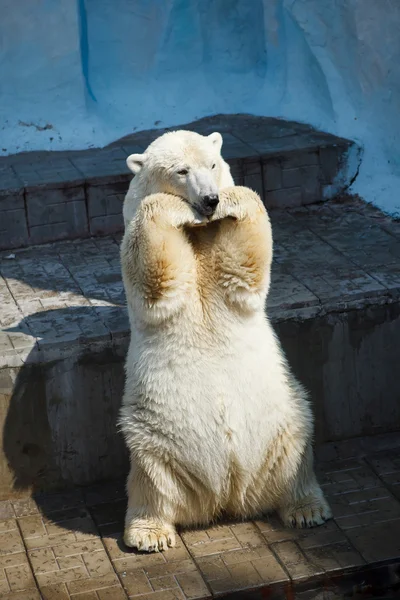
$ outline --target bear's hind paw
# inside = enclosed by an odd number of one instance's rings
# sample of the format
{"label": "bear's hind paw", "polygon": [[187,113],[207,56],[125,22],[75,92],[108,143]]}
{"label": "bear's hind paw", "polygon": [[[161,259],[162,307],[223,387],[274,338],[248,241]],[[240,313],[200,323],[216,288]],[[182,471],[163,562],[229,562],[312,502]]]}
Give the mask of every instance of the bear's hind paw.
{"label": "bear's hind paw", "polygon": [[149,526],[142,525],[139,527],[132,526],[125,529],[124,538],[124,542],[126,546],[131,547],[144,552],[159,552],[175,546],[176,542],[175,535],[175,531],[173,527],[167,525],[165,526],[155,527],[149,524]]}
{"label": "bear's hind paw", "polygon": [[319,494],[307,496],[294,505],[282,508],[279,512],[280,517],[284,524],[286,526],[290,528],[308,528],[321,525],[332,517],[332,514],[329,506],[321,492]]}

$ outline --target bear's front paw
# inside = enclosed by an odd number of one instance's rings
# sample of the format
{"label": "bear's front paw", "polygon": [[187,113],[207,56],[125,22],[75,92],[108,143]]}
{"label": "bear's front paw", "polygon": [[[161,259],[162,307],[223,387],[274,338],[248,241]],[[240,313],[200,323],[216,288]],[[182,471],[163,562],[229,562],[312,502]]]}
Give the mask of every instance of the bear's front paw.
{"label": "bear's front paw", "polygon": [[280,517],[285,526],[292,528],[307,528],[321,525],[333,516],[329,506],[319,489],[318,492],[307,496],[293,505],[287,507],[283,507],[279,512]]}
{"label": "bear's front paw", "polygon": [[248,218],[259,218],[263,212],[265,212],[262,202],[257,193],[250,189],[245,187],[235,186],[237,187],[226,188],[219,193],[219,202],[213,215],[210,220],[221,220],[226,218],[230,218],[236,220],[241,221]]}
{"label": "bear's front paw", "polygon": [[176,533],[174,528],[168,525],[157,527],[149,524],[149,526],[142,525],[139,527],[132,526],[125,529],[124,538],[124,542],[126,546],[138,549],[139,551],[148,552],[158,552],[170,548],[175,547],[176,542],[175,537]]}
{"label": "bear's front paw", "polygon": [[219,221],[225,219],[230,219],[237,220],[242,217],[243,210],[238,206],[234,204],[231,204],[227,202],[222,200],[220,202],[212,216],[210,217],[210,221]]}

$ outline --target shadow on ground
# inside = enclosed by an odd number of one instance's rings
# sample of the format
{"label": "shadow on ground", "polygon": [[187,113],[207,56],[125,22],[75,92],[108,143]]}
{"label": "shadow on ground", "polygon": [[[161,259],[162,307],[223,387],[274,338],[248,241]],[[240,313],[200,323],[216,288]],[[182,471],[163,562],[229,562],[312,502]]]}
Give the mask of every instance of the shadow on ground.
{"label": "shadow on ground", "polygon": [[[124,360],[128,341],[126,337],[111,342],[110,335],[104,339],[86,335],[80,324],[86,321],[89,325],[93,307],[75,307],[36,313],[21,321],[18,326],[5,329],[9,334],[15,331],[29,335],[32,327],[38,330],[39,324],[47,323],[47,328],[39,338],[40,352],[33,348],[22,367],[9,370],[11,392],[3,429],[4,475],[2,485],[12,489],[14,495],[32,495],[49,519],[54,511],[86,504],[86,493],[91,503],[95,495],[104,504],[103,486],[83,492],[84,485],[94,481],[114,480],[105,497],[116,487],[118,494],[124,494],[121,482],[128,470],[128,458],[122,437],[117,430],[118,413],[123,393],[124,377]],[[66,323],[70,329],[64,329],[57,345],[53,345],[55,323]],[[105,319],[115,312],[115,307],[100,307]],[[74,520],[70,523],[73,530],[82,526],[83,533],[88,523]],[[57,496],[42,495],[43,490],[68,490]],[[43,352],[46,360],[39,360]]]}

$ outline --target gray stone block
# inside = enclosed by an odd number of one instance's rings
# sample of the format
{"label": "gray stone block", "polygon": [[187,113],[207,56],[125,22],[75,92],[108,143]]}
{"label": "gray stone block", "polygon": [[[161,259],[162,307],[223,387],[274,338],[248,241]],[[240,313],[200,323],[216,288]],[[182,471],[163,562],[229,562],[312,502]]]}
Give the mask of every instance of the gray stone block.
{"label": "gray stone block", "polygon": [[115,215],[106,215],[90,218],[90,233],[93,235],[101,235],[119,232],[124,230],[124,225],[123,218],[122,213]]}
{"label": "gray stone block", "polygon": [[251,147],[241,141],[241,140],[229,133],[223,133],[223,139],[222,154],[225,159],[239,159],[251,156],[253,154],[257,157],[257,153],[252,150]]}
{"label": "gray stone block", "polygon": [[[377,299],[375,305],[370,302],[368,307],[347,311],[338,305],[326,314],[316,318],[281,321],[276,327],[285,352],[294,371],[311,392],[316,420],[316,443],[398,430],[400,415],[400,404],[394,390],[398,390],[398,368],[400,321],[400,303],[381,305]],[[375,368],[379,360],[379,369]]]}
{"label": "gray stone block", "polygon": [[302,185],[302,172],[300,168],[292,168],[288,169],[282,169],[282,182],[284,188],[290,188]]}
{"label": "gray stone block", "polygon": [[260,195],[261,198],[264,198],[263,182],[263,178],[262,165],[259,159],[254,160],[250,159],[243,161],[244,185],[250,188]]}
{"label": "gray stone block", "polygon": [[[34,221],[35,225],[32,225],[29,219],[30,240],[32,244],[37,244],[44,243],[49,241],[81,237],[85,237],[88,233],[88,226],[85,199],[56,204],[51,204],[47,206],[47,211],[42,207],[34,213],[35,217]],[[43,219],[47,216],[47,220]],[[41,214],[42,218],[39,218]]]}
{"label": "gray stone block", "polygon": [[[214,116],[201,119],[192,123],[187,124],[182,128],[187,130],[194,131],[202,135],[209,135],[214,132],[217,131],[224,135],[227,133],[233,133],[232,128],[233,127],[231,119],[227,119],[225,115],[214,115]],[[236,115],[236,118],[242,119],[243,115]],[[246,118],[242,121],[245,122]],[[179,129],[180,127],[175,128]]]}
{"label": "gray stone block", "polygon": [[228,159],[227,161],[230,167],[230,171],[235,184],[235,185],[240,186],[244,185],[244,177],[243,164],[241,160],[230,160]]}
{"label": "gray stone block", "polygon": [[263,163],[263,172],[264,192],[281,189],[282,187],[282,174],[281,165],[279,160],[272,160]]}
{"label": "gray stone block", "polygon": [[0,212],[7,210],[12,210],[24,208],[25,205],[23,189],[18,190],[6,191],[0,190]]}
{"label": "gray stone block", "polygon": [[302,167],[310,165],[319,165],[319,155],[317,147],[316,149],[301,149],[285,153],[282,158],[283,168],[287,169],[294,168]]}
{"label": "gray stone block", "polygon": [[[152,130],[142,131],[132,135],[129,139],[131,145],[136,144],[145,150],[153,141],[168,131],[168,129],[158,129],[156,130]],[[125,138],[121,142],[123,148],[125,145]],[[176,129],[185,129],[185,127],[177,127]]]}
{"label": "gray stone block", "polygon": [[107,195],[106,200],[106,215],[122,215],[122,211],[125,195],[127,190],[124,184],[122,193],[114,193]]}
{"label": "gray stone block", "polygon": [[321,200],[320,169],[319,165],[309,165],[309,166],[286,169],[282,171],[283,188],[288,188],[301,187],[302,193],[302,204],[309,204]]}
{"label": "gray stone block", "polygon": [[39,186],[45,188],[50,188],[73,187],[84,181],[82,175],[79,171],[69,160],[67,153],[46,153],[42,156],[36,156],[30,157],[29,153],[24,161],[20,160],[15,163],[14,168],[17,175],[23,183],[25,189],[33,189]]}
{"label": "gray stone block", "polygon": [[15,351],[14,347],[12,343],[9,335],[3,331],[0,331],[0,355],[9,354],[13,354]]}
{"label": "gray stone block", "polygon": [[23,192],[23,183],[17,175],[13,167],[13,162],[11,157],[6,157],[1,159],[0,166],[0,195],[8,195],[19,194]]}
{"label": "gray stone block", "polygon": [[129,327],[129,319],[126,307],[95,306],[94,308],[98,316],[107,329],[107,330],[111,332],[112,337],[125,337],[129,335],[130,328]]}
{"label": "gray stone block", "polygon": [[94,235],[99,234],[113,233],[123,231],[123,224],[122,209],[124,199],[128,186],[125,182],[115,182],[104,186],[89,186],[87,190],[88,211],[90,232]]}
{"label": "gray stone block", "polygon": [[255,122],[250,118],[247,123],[243,122],[239,125],[241,126],[234,129],[234,134],[240,139],[249,144],[252,144],[258,142],[263,142],[266,140],[280,139],[296,135],[296,130],[290,126],[289,122],[283,120],[278,123],[276,119],[274,123],[271,122],[267,123],[261,121]]}
{"label": "gray stone block", "polygon": [[[28,222],[30,226],[35,226],[61,222],[66,220],[64,214],[66,210],[65,206],[69,203],[76,203],[85,202],[85,192],[83,186],[79,186],[68,189],[44,189],[38,188],[34,191],[26,193],[26,198]],[[77,222],[76,224],[80,231],[81,228]]]}
{"label": "gray stone block", "polygon": [[335,146],[328,146],[319,148],[320,164],[323,177],[324,183],[332,183],[338,171],[338,163],[339,159],[338,154],[338,148]]}
{"label": "gray stone block", "polygon": [[123,182],[115,182],[110,184],[101,186],[95,186],[89,185],[87,189],[88,214],[90,219],[94,217],[109,215],[115,215],[122,214],[122,208],[125,195],[128,189],[128,185]]}
{"label": "gray stone block", "polygon": [[289,208],[294,207],[301,206],[302,202],[302,191],[300,186],[291,188],[271,191],[267,192],[265,202],[267,208]]}
{"label": "gray stone block", "polygon": [[6,210],[0,211],[0,249],[9,249],[27,245],[29,240],[25,211],[24,207],[13,210]]}
{"label": "gray stone block", "polygon": [[132,154],[140,154],[144,152],[145,148],[142,147],[137,144],[128,142],[127,140],[127,142],[122,145],[121,148],[125,153],[127,157]]}
{"label": "gray stone block", "polygon": [[89,179],[92,184],[101,184],[106,183],[106,178],[116,179],[120,178],[125,179],[130,177],[128,168],[126,164],[126,153],[121,147],[114,147],[112,148],[98,149],[91,151],[76,154],[71,160],[74,166],[81,172],[85,179]]}
{"label": "gray stone block", "polygon": [[302,176],[302,204],[310,204],[322,200],[321,187],[321,171],[319,165],[312,165],[305,167],[301,168]]}
{"label": "gray stone block", "polygon": [[85,237],[88,233],[88,226],[86,208],[85,194],[83,186],[59,189],[37,189],[33,192],[27,191],[27,214],[31,243],[37,244],[55,240],[80,237]]}
{"label": "gray stone block", "polygon": [[[0,249],[7,249],[24,246],[28,243],[28,233],[25,212],[25,204],[23,190],[16,187],[9,189],[0,189]],[[2,179],[4,172],[4,168],[0,172],[0,180],[1,184],[9,186],[12,182]]]}
{"label": "gray stone block", "polygon": [[249,144],[258,155],[265,156],[280,153],[296,149],[301,149],[303,146],[302,137],[296,134],[296,135],[279,138],[265,138],[259,141],[254,141]]}

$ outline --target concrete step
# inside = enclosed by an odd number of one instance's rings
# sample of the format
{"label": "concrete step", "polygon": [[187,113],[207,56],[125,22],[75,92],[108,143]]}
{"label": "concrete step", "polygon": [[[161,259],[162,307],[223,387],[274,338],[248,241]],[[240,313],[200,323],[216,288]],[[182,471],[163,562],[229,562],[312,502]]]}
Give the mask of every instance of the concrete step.
{"label": "concrete step", "polygon": [[206,600],[217,597],[246,600],[341,600],[346,597],[360,600],[397,598],[400,579],[400,469],[398,446],[392,450],[337,460],[318,462],[319,479],[333,510],[334,520],[314,529],[286,530],[274,515],[243,523],[223,522],[204,529],[180,532],[176,548],[158,554],[140,554],[125,547],[122,540],[123,523],[126,504],[123,481],[72,489],[61,494],[47,494],[0,502],[0,597],[4,600],[115,600],[192,600],[196,598]]}
{"label": "concrete step", "polygon": [[[131,134],[106,148],[75,152],[42,152],[24,153],[0,158],[0,249],[9,249],[65,239],[71,239],[110,234],[122,231],[122,204],[131,176],[125,162],[128,155],[135,152],[143,152],[150,142],[166,131],[159,129]],[[232,115],[207,118],[175,128],[184,128],[207,134],[217,130],[224,134],[223,154],[230,164],[235,183],[250,186],[260,194],[268,207],[291,207],[304,205],[332,197],[343,191],[356,175],[360,160],[360,149],[352,142],[316,130],[303,124],[245,115]]]}
{"label": "concrete step", "polygon": [[[0,495],[18,494],[74,484],[84,485],[126,473],[127,467],[126,451],[115,426],[124,384],[123,364],[129,341],[129,327],[119,263],[119,237],[109,237],[62,242],[0,254],[0,324],[2,328],[0,347],[0,430],[3,436],[0,453]],[[267,310],[297,376],[310,389],[316,417],[316,444],[400,430],[398,371],[400,348],[400,224],[360,201],[350,198],[286,210],[271,210],[275,247],[271,290]]]}

